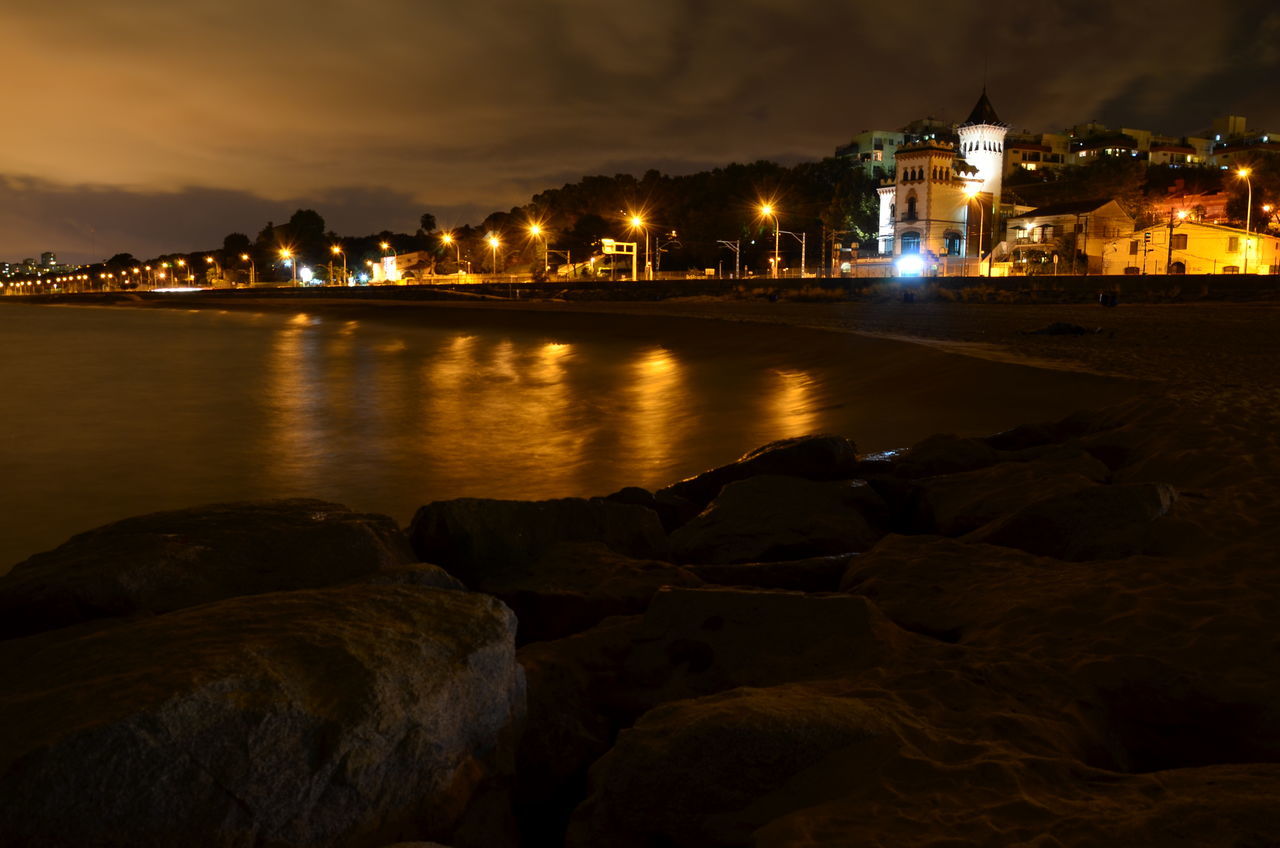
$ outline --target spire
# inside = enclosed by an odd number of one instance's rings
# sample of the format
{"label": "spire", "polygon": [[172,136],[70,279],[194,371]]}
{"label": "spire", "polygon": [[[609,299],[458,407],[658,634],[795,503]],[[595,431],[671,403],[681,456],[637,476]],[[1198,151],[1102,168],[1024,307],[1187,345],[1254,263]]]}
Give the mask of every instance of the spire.
{"label": "spire", "polygon": [[979,125],[1006,126],[999,118],[989,100],[984,83],[982,94],[965,122],[960,126]]}

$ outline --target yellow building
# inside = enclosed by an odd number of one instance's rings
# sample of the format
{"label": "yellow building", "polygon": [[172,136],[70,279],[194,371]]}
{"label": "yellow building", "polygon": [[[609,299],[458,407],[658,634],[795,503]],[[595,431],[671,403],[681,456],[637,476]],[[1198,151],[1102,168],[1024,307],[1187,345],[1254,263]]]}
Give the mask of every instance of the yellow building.
{"label": "yellow building", "polygon": [[1153,227],[1110,241],[1104,250],[1104,273],[1125,275],[1148,274],[1158,275],[1171,274],[1211,275],[1216,274],[1280,274],[1280,237],[1248,232],[1242,229],[1173,218],[1171,223]]}

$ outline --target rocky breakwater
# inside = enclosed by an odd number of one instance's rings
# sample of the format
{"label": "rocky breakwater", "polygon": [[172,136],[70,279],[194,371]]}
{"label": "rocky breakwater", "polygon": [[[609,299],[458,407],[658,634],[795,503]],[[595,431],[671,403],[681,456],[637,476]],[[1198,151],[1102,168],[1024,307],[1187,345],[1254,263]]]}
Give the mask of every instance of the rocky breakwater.
{"label": "rocky breakwater", "polygon": [[0,611],[24,609],[0,649],[0,792],[0,838],[22,844],[68,844],[381,845],[396,839],[434,839],[454,846],[1273,845],[1280,772],[1280,684],[1276,674],[1277,506],[1274,458],[1246,450],[1252,438],[1192,409],[1137,403],[981,438],[933,437],[903,451],[861,456],[846,438],[816,435],[767,445],[735,462],[654,492],[632,487],[605,497],[537,502],[461,499],[422,506],[404,537],[386,520],[312,502],[229,506],[140,518],[86,534],[17,568],[0,586]]}

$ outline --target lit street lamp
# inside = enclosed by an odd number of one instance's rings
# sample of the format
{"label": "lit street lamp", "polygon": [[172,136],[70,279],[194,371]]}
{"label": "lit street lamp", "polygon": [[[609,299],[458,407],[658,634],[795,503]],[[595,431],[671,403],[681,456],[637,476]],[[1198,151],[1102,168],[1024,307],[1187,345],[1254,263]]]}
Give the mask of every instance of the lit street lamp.
{"label": "lit street lamp", "polygon": [[537,239],[541,238],[543,242],[544,270],[545,277],[549,270],[549,258],[547,252],[546,236],[542,227],[536,223],[529,224],[529,233],[535,240],[535,245]]}
{"label": "lit street lamp", "polygon": [[492,252],[492,272],[496,275],[498,268],[498,248],[500,245],[500,240],[496,235],[490,234],[487,240]]}
{"label": "lit street lamp", "polygon": [[652,266],[650,258],[650,234],[645,222],[642,217],[637,214],[632,213],[629,220],[629,225],[632,230],[640,230],[644,233],[645,239],[645,267],[646,279],[653,280],[652,270]]}
{"label": "lit street lamp", "polygon": [[208,255],[204,257],[207,265],[212,265],[216,271],[219,279],[223,277],[221,266],[214,257]]}
{"label": "lit street lamp", "polygon": [[[348,277],[347,266],[347,260],[345,252],[340,245],[331,245],[331,255],[342,255],[343,279],[343,284],[345,285]],[[332,259],[330,265],[330,282],[332,282]]]}
{"label": "lit street lamp", "polygon": [[452,233],[446,232],[441,234],[440,238],[442,245],[453,245],[455,248],[455,258],[458,274],[462,273],[460,254],[460,246]]}
{"label": "lit street lamp", "polygon": [[1250,177],[1251,169],[1246,167],[1242,167],[1236,171],[1237,176],[1242,178],[1246,181],[1248,192],[1247,198],[1246,221],[1246,235],[1244,247],[1243,273],[1248,274],[1248,268],[1249,250],[1251,237],[1252,190]]}
{"label": "lit street lamp", "polygon": [[250,267],[250,275],[249,284],[252,286],[256,281],[256,268],[250,255],[246,253],[242,253],[240,256],[241,260],[249,263]]}
{"label": "lit street lamp", "polygon": [[[188,267],[186,261],[183,259],[177,259],[175,262],[176,266],[186,268]],[[188,268],[188,279],[187,281],[190,285],[194,280],[194,275]],[[174,270],[175,284],[177,281],[177,271]]]}
{"label": "lit street lamp", "polygon": [[[977,253],[979,261],[978,268],[978,276],[982,276],[981,250],[984,226],[984,212],[979,195],[980,195],[980,187],[977,185],[969,185],[964,189],[964,193],[968,201],[975,201],[979,210],[979,226],[977,242]],[[966,205],[966,218],[968,213],[968,202]],[[966,249],[966,267],[967,265],[967,256],[968,252]]]}
{"label": "lit street lamp", "polygon": [[292,284],[297,286],[297,262],[292,251],[288,248],[280,249],[280,257],[290,265],[292,274]]}
{"label": "lit street lamp", "polygon": [[772,277],[776,279],[779,275],[780,249],[780,225],[778,217],[772,204],[765,203],[760,206],[759,211],[761,216],[767,218],[772,218],[775,226],[775,247],[772,265]]}

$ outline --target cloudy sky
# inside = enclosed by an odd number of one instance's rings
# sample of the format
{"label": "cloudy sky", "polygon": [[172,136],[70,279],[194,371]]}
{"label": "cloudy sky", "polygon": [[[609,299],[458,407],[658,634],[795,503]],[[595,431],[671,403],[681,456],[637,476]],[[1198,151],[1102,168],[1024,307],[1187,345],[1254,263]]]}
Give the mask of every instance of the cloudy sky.
{"label": "cloudy sky", "polygon": [[477,223],[487,212],[526,202],[534,192],[594,173],[696,170],[737,160],[820,158],[863,128],[894,128],[925,114],[953,120],[965,117],[986,78],[995,109],[1016,129],[1055,130],[1090,119],[1181,134],[1200,131],[1218,114],[1246,115],[1254,127],[1280,130],[1280,4],[1267,0],[1092,0],[976,3],[825,0],[477,0],[449,3],[420,0],[5,0],[0,15],[5,44],[3,103],[8,126],[0,152],[0,261],[56,250],[63,260],[89,262],[123,250],[140,255],[214,247],[231,230],[253,234],[269,219],[281,222],[298,206],[315,208],[342,234],[413,229],[421,212],[432,211],[443,224]]}

